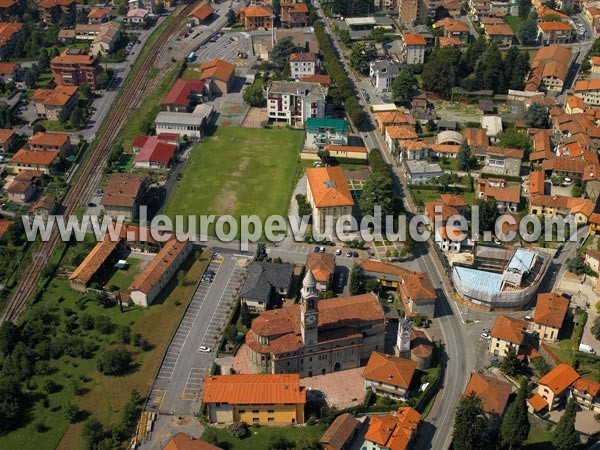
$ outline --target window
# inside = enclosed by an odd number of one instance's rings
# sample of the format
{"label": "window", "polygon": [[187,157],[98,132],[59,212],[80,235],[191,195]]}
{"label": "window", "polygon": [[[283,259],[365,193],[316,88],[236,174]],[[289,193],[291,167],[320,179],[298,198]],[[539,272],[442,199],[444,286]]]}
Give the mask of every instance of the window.
{"label": "window", "polygon": [[244,414],[245,412],[245,410],[244,409],[240,409],[239,412],[239,414]]}
{"label": "window", "polygon": [[259,418],[255,417],[252,419],[253,423],[259,423]]}
{"label": "window", "polygon": [[274,410],[270,409],[266,412],[269,414],[274,414]]}
{"label": "window", "polygon": [[259,410],[252,410],[253,415],[254,414],[258,414],[259,412]]}
{"label": "window", "polygon": [[266,420],[271,423],[275,421],[273,417],[270,417]]}

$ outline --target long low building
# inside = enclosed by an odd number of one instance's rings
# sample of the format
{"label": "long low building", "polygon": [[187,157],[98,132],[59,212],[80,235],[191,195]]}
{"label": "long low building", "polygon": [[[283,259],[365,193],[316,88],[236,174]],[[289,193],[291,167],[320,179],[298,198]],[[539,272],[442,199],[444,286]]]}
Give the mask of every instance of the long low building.
{"label": "long low building", "polygon": [[532,299],[543,279],[551,256],[541,250],[535,251],[518,248],[501,271],[481,270],[476,268],[456,265],[453,268],[452,280],[458,296],[464,301],[490,310],[501,309],[513,309],[522,308]]}
{"label": "long low building", "polygon": [[172,112],[160,111],[155,120],[156,133],[175,133],[182,137],[186,136],[193,139],[199,139],[203,137],[206,132],[207,128],[212,122],[214,118],[214,108],[207,104],[201,104],[195,107],[194,111],[190,113],[182,112]]}
{"label": "long low building", "polygon": [[131,300],[137,305],[144,306],[149,306],[156,298],[175,274],[183,262],[191,252],[193,248],[192,244],[188,241],[179,241],[175,239],[170,239],[163,247],[160,251],[142,271],[132,283],[129,288]]}

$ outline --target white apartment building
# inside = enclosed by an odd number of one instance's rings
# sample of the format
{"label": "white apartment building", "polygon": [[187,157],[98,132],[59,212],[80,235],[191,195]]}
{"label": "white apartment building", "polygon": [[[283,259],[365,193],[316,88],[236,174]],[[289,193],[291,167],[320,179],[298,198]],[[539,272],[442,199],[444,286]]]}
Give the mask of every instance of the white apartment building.
{"label": "white apartment building", "polygon": [[315,75],[317,72],[317,61],[316,57],[312,54],[306,53],[292,53],[290,56],[290,77],[296,80],[300,80],[306,75]]}
{"label": "white apartment building", "polygon": [[277,81],[272,83],[268,90],[267,100],[268,118],[278,121],[286,121],[290,126],[301,129],[308,118],[323,118],[325,114],[326,97],[324,89],[319,83],[303,82],[283,82]]}

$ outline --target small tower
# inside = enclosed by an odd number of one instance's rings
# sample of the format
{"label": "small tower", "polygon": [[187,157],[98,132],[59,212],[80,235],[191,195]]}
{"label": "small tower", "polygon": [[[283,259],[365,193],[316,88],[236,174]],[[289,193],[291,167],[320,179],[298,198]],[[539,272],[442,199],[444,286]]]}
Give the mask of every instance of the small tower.
{"label": "small tower", "polygon": [[405,317],[400,326],[397,336],[397,346],[398,352],[400,357],[410,358],[410,348],[412,325],[411,320]]}
{"label": "small tower", "polygon": [[318,293],[316,287],[316,281],[311,270],[308,270],[304,278],[301,293],[302,298],[301,311],[301,332],[304,345],[314,345],[318,343]]}

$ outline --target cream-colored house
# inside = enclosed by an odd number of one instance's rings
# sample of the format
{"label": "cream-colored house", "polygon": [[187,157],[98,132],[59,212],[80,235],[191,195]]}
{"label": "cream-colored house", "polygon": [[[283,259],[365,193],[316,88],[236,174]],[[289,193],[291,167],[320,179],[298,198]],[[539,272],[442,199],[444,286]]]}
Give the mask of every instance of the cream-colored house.
{"label": "cream-colored house", "polygon": [[491,339],[489,345],[489,352],[499,357],[503,357],[507,355],[508,350],[512,348],[518,353],[522,345],[525,338],[525,332],[528,328],[528,324],[525,320],[516,319],[503,315],[499,315],[496,320],[491,330]]}
{"label": "cream-colored house", "polygon": [[534,322],[534,330],[538,335],[539,339],[552,343],[558,341],[558,336],[569,307],[569,300],[562,295],[553,292],[549,293],[538,294],[535,311],[533,316]]}

